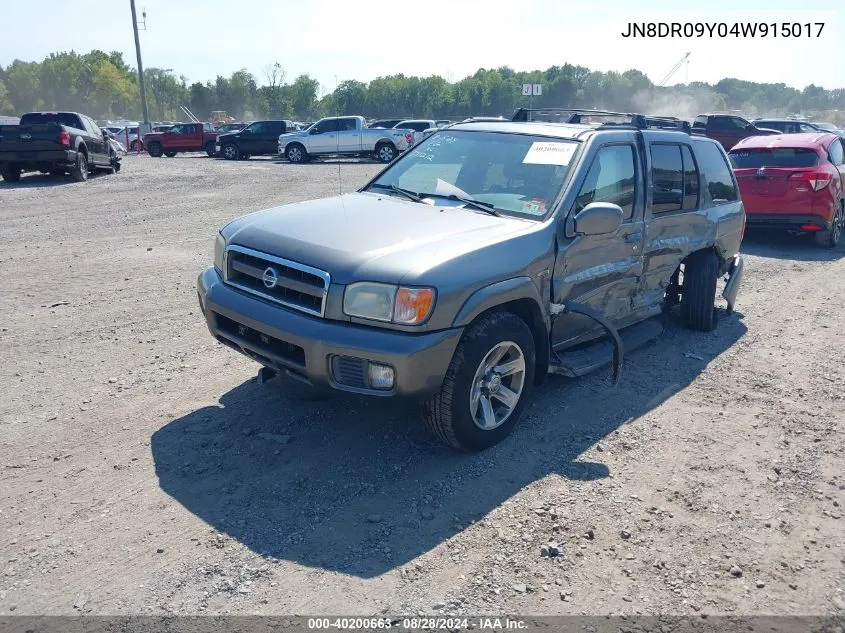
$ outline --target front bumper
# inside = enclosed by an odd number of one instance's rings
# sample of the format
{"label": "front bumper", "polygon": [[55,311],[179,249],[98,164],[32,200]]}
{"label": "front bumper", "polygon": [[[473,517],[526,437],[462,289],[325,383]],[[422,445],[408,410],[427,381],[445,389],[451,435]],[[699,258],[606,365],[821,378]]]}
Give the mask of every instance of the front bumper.
{"label": "front bumper", "polygon": [[[215,269],[211,266],[200,274],[197,284],[200,305],[211,333],[217,340],[267,367],[281,371],[317,387],[325,387],[369,395],[426,398],[439,390],[463,330],[459,328],[415,334],[393,331],[311,316],[245,294],[225,284]],[[391,366],[396,376],[391,390],[376,390],[344,382],[344,375],[336,376],[337,364],[332,360],[340,356],[349,361],[363,360]]]}

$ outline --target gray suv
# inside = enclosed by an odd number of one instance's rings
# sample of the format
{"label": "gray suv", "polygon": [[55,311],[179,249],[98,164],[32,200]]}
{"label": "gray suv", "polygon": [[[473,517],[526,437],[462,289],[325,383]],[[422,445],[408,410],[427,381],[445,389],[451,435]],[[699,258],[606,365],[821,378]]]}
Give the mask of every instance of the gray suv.
{"label": "gray suv", "polygon": [[231,221],[217,235],[214,264],[198,276],[199,304],[215,339],[262,364],[259,379],[281,372],[310,385],[375,396],[421,400],[424,421],[440,440],[458,449],[475,452],[499,442],[512,431],[535,386],[550,372],[576,377],[611,363],[618,381],[624,352],[658,336],[663,328],[663,313],[677,306],[684,326],[706,332],[716,327],[717,279],[727,277],[723,295],[732,311],[742,277],[743,261],[739,253],[746,217],[725,152],[715,140],[651,127],[639,114],[629,122],[579,124],[503,121],[468,121],[439,130],[391,164],[355,193],[257,212]]}

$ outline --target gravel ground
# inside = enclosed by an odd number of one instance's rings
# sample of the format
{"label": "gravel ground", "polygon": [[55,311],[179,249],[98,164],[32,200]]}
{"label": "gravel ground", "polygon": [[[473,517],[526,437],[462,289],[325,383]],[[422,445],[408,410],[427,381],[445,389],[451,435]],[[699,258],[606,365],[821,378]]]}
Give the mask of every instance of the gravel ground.
{"label": "gravel ground", "polygon": [[264,613],[355,614],[399,613],[536,614],[823,614],[845,609],[843,357],[845,250],[820,250],[809,241],[785,236],[751,236],[744,247],[749,262],[737,309],[713,334],[689,333],[673,323],[660,341],[629,356],[620,386],[612,388],[607,370],[579,380],[549,379],[512,438],[481,455],[457,455],[428,438],[414,411],[395,403],[340,396],[318,397],[283,379],[256,385],[256,365],[212,340],[198,311],[194,279],[212,259],[212,235],[226,220],[253,210],[355,189],[380,166],[350,162],[293,166],[262,158],[235,163],[181,154],[173,159],[127,156],[122,173],[79,184],[36,174],[0,187],[3,292],[0,296],[1,345],[0,614]]}

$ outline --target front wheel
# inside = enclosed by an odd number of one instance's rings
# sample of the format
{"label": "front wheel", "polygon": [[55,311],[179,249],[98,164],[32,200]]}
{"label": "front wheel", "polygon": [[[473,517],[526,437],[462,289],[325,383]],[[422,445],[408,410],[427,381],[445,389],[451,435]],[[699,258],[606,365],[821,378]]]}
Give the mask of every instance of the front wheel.
{"label": "front wheel", "polygon": [[300,163],[305,161],[307,156],[307,152],[303,146],[298,144],[293,144],[287,148],[286,152],[286,156],[290,163]]}
{"label": "front wheel", "polygon": [[468,452],[484,450],[503,440],[515,427],[525,403],[529,399],[535,372],[535,346],[532,332],[523,320],[510,312],[493,312],[482,317],[466,331],[454,354],[439,392],[423,405],[423,417],[427,426],[440,441],[455,448]]}
{"label": "front wheel", "polygon": [[215,155],[215,144],[214,142],[210,142],[205,145],[205,150],[206,154],[210,157],[214,157]]}
{"label": "front wheel", "polygon": [[232,144],[225,144],[221,149],[221,153],[223,157],[227,160],[236,160],[239,158],[240,154],[238,147]]}
{"label": "front wheel", "polygon": [[817,232],[815,235],[816,243],[820,246],[828,248],[836,248],[840,241],[843,230],[845,227],[845,201],[842,201],[838,207],[835,215],[833,219],[831,229],[829,230]]}
{"label": "front wheel", "polygon": [[383,142],[377,145],[375,149],[375,154],[378,161],[384,163],[390,163],[396,156],[396,148],[391,143]]}

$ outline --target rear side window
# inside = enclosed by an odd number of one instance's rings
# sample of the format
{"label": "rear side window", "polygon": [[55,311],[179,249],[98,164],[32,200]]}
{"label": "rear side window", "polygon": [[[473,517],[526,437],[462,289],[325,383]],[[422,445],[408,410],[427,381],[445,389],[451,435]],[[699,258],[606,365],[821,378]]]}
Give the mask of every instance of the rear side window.
{"label": "rear side window", "polygon": [[698,170],[689,147],[685,145],[681,146],[684,171],[684,188],[683,209],[688,210],[697,209],[699,201],[700,178]]}
{"label": "rear side window", "polygon": [[713,204],[717,205],[735,201],[739,198],[733,174],[719,146],[714,143],[700,142],[695,145],[695,155]]}
{"label": "rear side window", "polygon": [[607,202],[616,204],[622,208],[624,220],[630,219],[633,215],[634,204],[636,199],[634,151],[633,146],[627,144],[607,146],[601,148],[595,157],[577,198],[575,208],[576,213],[592,202]]}
{"label": "rear side window", "polygon": [[339,131],[355,131],[357,128],[357,123],[356,119],[349,118],[339,119]]}
{"label": "rear side window", "polygon": [[746,148],[730,152],[729,157],[734,168],[786,167],[784,168],[811,167],[818,164],[819,158],[814,150],[806,148],[780,148]]}

